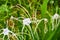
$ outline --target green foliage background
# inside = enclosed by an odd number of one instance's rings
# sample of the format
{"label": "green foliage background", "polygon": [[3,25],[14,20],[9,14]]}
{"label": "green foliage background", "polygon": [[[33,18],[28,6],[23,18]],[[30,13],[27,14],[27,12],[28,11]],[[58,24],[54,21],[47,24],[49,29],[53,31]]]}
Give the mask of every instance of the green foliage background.
{"label": "green foliage background", "polygon": [[[6,28],[7,26],[6,27],[7,23],[7,19],[9,21],[8,24],[8,26],[9,30],[10,30],[17,34],[17,36],[19,39],[20,40],[60,40],[60,21],[58,21],[59,25],[58,25],[57,29],[52,31],[51,28],[52,30],[52,22],[51,17],[57,12],[59,15],[60,13],[60,2],[59,4],[60,0],[4,0],[0,0],[0,29]],[[47,28],[48,31],[45,35],[44,30],[45,27],[44,26],[44,21],[43,21],[40,23],[39,24],[37,29],[35,33],[34,33],[37,23],[34,23],[34,22],[30,24],[31,29],[33,36],[32,38],[30,30],[28,27],[29,26],[25,26],[24,32],[24,36],[23,34],[24,38],[22,38],[22,33],[21,33],[23,26],[22,22],[25,17],[26,18],[31,18],[32,21],[36,21],[36,19],[34,17],[36,17],[38,21],[39,20],[43,18],[47,18],[48,19]],[[10,17],[13,16],[16,18],[19,18],[19,19],[20,20],[22,21],[13,20],[10,20]],[[14,37],[9,39],[13,40],[16,40]],[[24,17],[24,18],[20,18],[18,17]],[[7,40],[7,39],[8,38],[4,39]],[[53,3],[51,2],[53,1]],[[14,22],[14,26],[13,24]],[[36,15],[37,16],[35,16],[35,15]],[[59,18],[59,20],[60,20],[60,19]]]}

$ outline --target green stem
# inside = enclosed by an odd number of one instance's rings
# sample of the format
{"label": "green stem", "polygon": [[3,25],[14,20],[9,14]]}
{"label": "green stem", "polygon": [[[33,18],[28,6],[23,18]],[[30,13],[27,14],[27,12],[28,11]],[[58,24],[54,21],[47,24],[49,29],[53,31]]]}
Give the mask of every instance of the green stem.
{"label": "green stem", "polygon": [[[22,32],[22,38],[23,38],[23,31],[25,27],[25,25],[23,25]],[[23,39],[22,39],[22,40],[23,40]]]}
{"label": "green stem", "polygon": [[31,32],[32,39],[35,40],[34,37],[32,30],[30,26],[30,24],[28,27]]}
{"label": "green stem", "polygon": [[[56,28],[54,32],[52,32],[50,36],[49,36],[47,40],[51,40],[54,35],[58,29],[58,28]],[[58,27],[60,23],[60,19],[59,22],[56,26],[56,27]]]}

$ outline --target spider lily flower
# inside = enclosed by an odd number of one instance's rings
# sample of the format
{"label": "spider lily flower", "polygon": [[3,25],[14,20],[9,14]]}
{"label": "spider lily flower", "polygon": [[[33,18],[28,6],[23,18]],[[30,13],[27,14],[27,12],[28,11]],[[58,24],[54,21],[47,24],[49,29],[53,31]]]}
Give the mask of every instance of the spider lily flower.
{"label": "spider lily flower", "polygon": [[[11,31],[7,28],[1,30],[3,30],[3,31],[0,35],[4,34],[3,39],[4,40],[4,38],[6,35],[9,36],[9,33],[12,33],[12,36],[15,36],[17,40],[19,40],[16,34]],[[9,37],[8,38],[9,40]]]}
{"label": "spider lily flower", "polygon": [[9,32],[8,28],[4,28],[6,29],[3,29],[3,33],[4,35],[8,35],[10,31]]}
{"label": "spider lily flower", "polygon": [[25,25],[29,25],[31,22],[30,18],[25,18],[23,21],[24,26]]}
{"label": "spider lily flower", "polygon": [[8,36],[9,34],[10,33],[15,34],[7,28],[3,29],[2,28],[3,32],[1,33]]}
{"label": "spider lily flower", "polygon": [[58,19],[59,17],[59,16],[56,12],[52,18],[54,19]]}
{"label": "spider lily flower", "polygon": [[[52,23],[52,32],[56,27],[54,26],[58,24],[58,20],[60,17],[56,12],[52,17],[52,21],[51,19]],[[55,23],[54,24],[54,22],[55,22]]]}

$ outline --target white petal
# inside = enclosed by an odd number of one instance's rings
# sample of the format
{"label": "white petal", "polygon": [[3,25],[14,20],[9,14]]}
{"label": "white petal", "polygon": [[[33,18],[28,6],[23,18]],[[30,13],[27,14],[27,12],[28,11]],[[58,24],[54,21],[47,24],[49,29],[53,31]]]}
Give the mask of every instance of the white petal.
{"label": "white petal", "polygon": [[8,35],[9,31],[7,27],[6,29],[3,29],[3,33],[4,35]]}
{"label": "white petal", "polygon": [[58,19],[59,17],[59,16],[56,12],[52,18],[54,19]]}
{"label": "white petal", "polygon": [[23,24],[25,25],[29,25],[31,22],[29,18],[27,18],[23,20]]}
{"label": "white petal", "polygon": [[14,19],[14,17],[12,15],[10,19]]}
{"label": "white petal", "polygon": [[45,18],[44,21],[47,22],[48,22],[48,19]]}

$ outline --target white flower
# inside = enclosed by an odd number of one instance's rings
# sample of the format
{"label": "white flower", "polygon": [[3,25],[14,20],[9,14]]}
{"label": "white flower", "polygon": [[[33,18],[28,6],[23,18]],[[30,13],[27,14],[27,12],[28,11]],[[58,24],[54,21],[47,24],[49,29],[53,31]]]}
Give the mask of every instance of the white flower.
{"label": "white flower", "polygon": [[55,3],[53,2],[55,1],[50,1],[51,4]]}
{"label": "white flower", "polygon": [[48,19],[45,18],[44,21],[47,22],[48,22]]}
{"label": "white flower", "polygon": [[14,17],[12,15],[10,19],[14,19]]}
{"label": "white flower", "polygon": [[30,18],[25,18],[23,21],[24,26],[25,25],[29,25],[31,22]]}
{"label": "white flower", "polygon": [[54,19],[58,19],[59,17],[59,16],[56,12],[52,18]]}
{"label": "white flower", "polygon": [[8,35],[10,31],[9,32],[8,28],[4,28],[6,29],[3,29],[3,33],[4,35]]}
{"label": "white flower", "polygon": [[3,31],[0,35],[4,34],[3,39],[4,40],[5,36],[7,35],[8,36],[8,40],[9,40],[9,33],[11,33],[13,37],[14,36],[15,36],[17,40],[19,40],[16,34],[11,31],[7,28],[1,30],[3,30]]}

